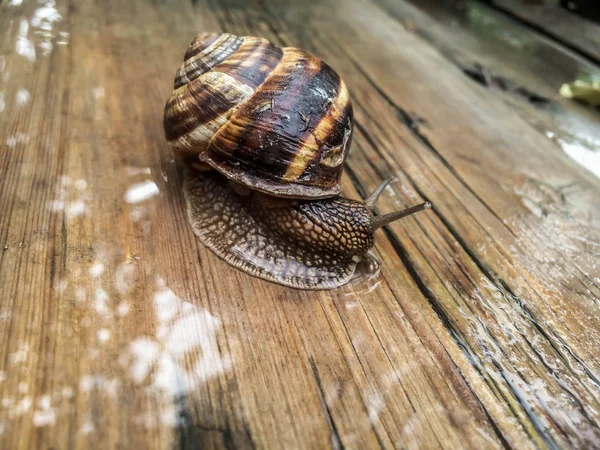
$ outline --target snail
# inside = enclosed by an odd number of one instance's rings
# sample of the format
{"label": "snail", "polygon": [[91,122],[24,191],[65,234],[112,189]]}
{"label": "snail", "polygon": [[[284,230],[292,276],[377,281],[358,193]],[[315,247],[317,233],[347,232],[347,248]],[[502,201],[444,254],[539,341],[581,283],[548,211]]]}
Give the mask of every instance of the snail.
{"label": "snail", "polygon": [[310,53],[297,48],[281,48],[260,37],[240,37],[225,33],[200,33],[192,42],[174,79],[174,90],[166,104],[164,114],[164,129],[167,142],[174,153],[195,169],[185,178],[183,187],[189,221],[195,234],[203,244],[230,264],[252,275],[287,286],[304,289],[322,289],[339,287],[351,280],[357,265],[374,245],[374,231],[390,222],[430,207],[428,202],[400,211],[380,216],[373,212],[374,204],[390,180],[381,184],[366,201],[357,201],[341,197],[341,175],[350,146],[353,128],[353,110],[346,85],[332,68]]}

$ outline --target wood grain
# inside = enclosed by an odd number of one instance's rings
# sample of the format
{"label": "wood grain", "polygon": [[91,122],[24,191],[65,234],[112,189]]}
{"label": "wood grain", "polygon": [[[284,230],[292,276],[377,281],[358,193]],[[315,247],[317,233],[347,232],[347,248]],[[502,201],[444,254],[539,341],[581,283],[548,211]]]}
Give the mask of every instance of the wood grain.
{"label": "wood grain", "polygon": [[526,5],[515,0],[494,0],[493,4],[503,11],[524,22],[533,26],[538,30],[562,42],[566,45],[597,62],[600,62],[600,31],[596,23],[583,17],[574,14],[560,7],[556,3],[548,2],[544,4],[532,4]]}
{"label": "wood grain", "polygon": [[[129,2],[61,2],[41,12],[38,2],[3,2],[0,7],[0,385],[0,447],[9,449],[137,448],[600,448],[600,267],[600,181],[568,155],[574,150],[597,152],[598,111],[559,98],[557,88],[577,69],[598,75],[598,67],[564,46],[481,4],[466,1],[467,10],[432,2],[345,0],[342,6],[327,2],[198,1],[190,2],[133,0]],[[163,108],[186,47],[197,32],[214,30],[263,36],[278,44],[307,48],[335,68],[349,86],[356,114],[355,137],[344,178],[344,195],[363,198],[388,176],[398,177],[377,206],[382,213],[428,199],[435,210],[398,222],[377,233],[376,251],[383,262],[380,275],[334,291],[301,292],[259,280],[235,270],[202,247],[187,224],[181,190],[181,167],[169,152],[161,129]],[[499,30],[518,37],[523,46],[505,47]],[[491,33],[480,23],[487,17],[496,24]]]}

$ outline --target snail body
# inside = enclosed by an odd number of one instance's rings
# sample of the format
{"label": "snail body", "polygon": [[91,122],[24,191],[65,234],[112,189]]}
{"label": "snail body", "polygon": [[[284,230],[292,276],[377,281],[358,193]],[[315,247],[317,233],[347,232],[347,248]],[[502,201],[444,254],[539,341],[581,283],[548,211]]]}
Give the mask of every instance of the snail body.
{"label": "snail body", "polygon": [[294,48],[280,48],[262,38],[202,33],[195,38],[186,52],[185,60],[175,77],[175,89],[165,107],[164,129],[167,140],[175,154],[203,171],[187,176],[184,186],[188,217],[195,234],[204,244],[232,265],[263,279],[298,288],[311,289],[333,288],[347,283],[358,264],[374,243],[373,231],[386,223],[425,208],[428,204],[383,216],[376,216],[371,208],[387,183],[382,184],[368,201],[362,202],[340,197],[342,171],[351,144],[353,115],[347,87],[333,69],[310,53]]}

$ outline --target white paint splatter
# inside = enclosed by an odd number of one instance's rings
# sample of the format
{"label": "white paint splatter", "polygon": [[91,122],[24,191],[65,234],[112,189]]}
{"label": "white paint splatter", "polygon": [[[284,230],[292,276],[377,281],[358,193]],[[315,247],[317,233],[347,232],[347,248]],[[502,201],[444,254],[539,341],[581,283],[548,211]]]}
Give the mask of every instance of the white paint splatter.
{"label": "white paint splatter", "polygon": [[129,216],[130,218],[133,222],[137,222],[143,219],[147,216],[147,210],[148,209],[143,206],[137,206],[133,208],[132,209]]}
{"label": "white paint splatter", "polygon": [[47,209],[48,209],[53,212],[58,212],[63,210],[64,208],[64,201],[57,200],[47,201]]}
{"label": "white paint splatter", "polygon": [[16,100],[17,106],[21,107],[28,103],[30,99],[31,96],[28,90],[21,88],[16,93]]}
{"label": "white paint splatter", "polygon": [[85,208],[85,203],[82,201],[74,201],[69,203],[66,209],[66,214],[69,219],[80,216],[81,215],[85,212],[86,206]]}
{"label": "white paint splatter", "polygon": [[[206,380],[229,369],[231,365],[230,355],[221,355],[213,338],[220,327],[220,321],[205,310],[191,303],[183,301],[165,285],[164,280],[157,278],[156,282],[158,289],[154,296],[155,312],[158,324],[155,338],[143,337],[136,340],[129,345],[128,352],[121,355],[120,363],[129,367],[132,380],[138,384],[144,384],[149,394],[165,393],[171,396],[181,395],[192,390]],[[157,419],[143,414],[136,418],[142,423],[147,423],[150,418],[153,424]],[[178,414],[171,414],[159,419],[165,424]],[[194,361],[193,367],[189,367],[190,361]]]}
{"label": "white paint splatter", "polygon": [[72,398],[74,394],[74,392],[72,388],[68,386],[64,387],[63,387],[61,391],[62,395],[63,398],[68,399]]}
{"label": "white paint splatter", "polygon": [[92,96],[97,100],[104,97],[105,93],[105,91],[104,87],[100,86],[99,87],[93,88],[92,91]]}
{"label": "white paint splatter", "polygon": [[102,328],[104,329],[99,329],[96,334],[97,335],[97,339],[102,342],[106,342],[110,339],[111,333],[108,329]]}
{"label": "white paint splatter", "polygon": [[89,273],[91,277],[96,278],[98,277],[104,272],[105,268],[104,264],[100,262],[93,264],[89,269]]}
{"label": "white paint splatter", "polygon": [[22,18],[20,22],[18,36],[16,42],[16,53],[24,57],[32,63],[36,60],[36,54],[34,45],[32,41],[28,39],[29,25],[28,19]]}
{"label": "white paint splatter", "polygon": [[135,360],[130,369],[130,374],[133,381],[138,384],[142,382],[149,374],[153,364],[160,352],[159,345],[150,339],[140,338],[131,343],[129,350],[135,356]]}
{"label": "white paint splatter", "polygon": [[68,285],[68,281],[66,280],[57,280],[55,284],[54,289],[59,292],[64,292]]}
{"label": "white paint splatter", "polygon": [[18,363],[23,362],[27,359],[27,354],[28,356],[29,349],[27,345],[23,345],[20,349],[14,352],[9,354],[9,364],[14,364]]}
{"label": "white paint splatter", "polygon": [[124,295],[129,294],[132,290],[134,286],[135,282],[135,265],[131,260],[127,260],[120,263],[117,267],[115,273],[115,286],[119,294]]}
{"label": "white paint splatter", "polygon": [[47,1],[44,6],[36,9],[31,19],[31,25],[34,27],[41,27],[45,24],[51,24],[57,22],[59,22],[62,18],[54,6],[55,2],[53,1]]}
{"label": "white paint splatter", "polygon": [[87,295],[85,289],[82,287],[77,287],[75,291],[75,296],[77,301],[82,303],[86,301],[87,297]]}
{"label": "white paint splatter", "polygon": [[42,427],[54,424],[56,418],[55,413],[53,409],[47,409],[45,410],[37,410],[34,412],[33,419],[34,425],[37,427]]}
{"label": "white paint splatter", "polygon": [[7,146],[12,148],[13,147],[20,143],[28,143],[30,139],[29,138],[25,133],[16,133],[16,134],[7,138],[6,143]]}
{"label": "white paint splatter", "polygon": [[177,315],[178,311],[178,302],[179,298],[174,294],[172,290],[167,288],[158,292],[154,296],[154,303],[156,315],[160,323],[163,323],[172,319]]}
{"label": "white paint splatter", "polygon": [[38,406],[43,409],[47,409],[50,408],[51,402],[50,396],[49,395],[45,395],[41,397],[38,402]]}
{"label": "white paint splatter", "polygon": [[79,431],[79,433],[85,435],[89,434],[95,430],[95,428],[91,420],[86,420],[82,425]]}
{"label": "white paint splatter", "polygon": [[107,294],[103,289],[100,288],[96,290],[93,306],[97,313],[101,315],[105,318],[107,318],[110,316],[110,312],[108,308],[108,300],[109,298]]}
{"label": "white paint splatter", "polygon": [[94,389],[99,390],[107,394],[110,398],[116,399],[121,382],[116,378],[106,378],[100,375],[84,375],[80,380],[79,387],[80,391],[84,392],[88,392]]}
{"label": "white paint splatter", "polygon": [[54,0],[47,0],[42,7],[36,9],[30,21],[31,25],[35,30],[35,34],[37,37],[38,47],[40,48],[42,55],[49,55],[53,48],[52,40],[57,34],[54,32],[55,24],[61,21],[62,17],[56,8]]}
{"label": "white paint splatter", "polygon": [[149,175],[151,174],[151,170],[149,167],[145,167],[141,168],[141,167],[130,166],[126,166],[125,169],[126,175],[130,176],[141,175],[139,174]]}
{"label": "white paint splatter", "polygon": [[87,182],[83,179],[78,179],[75,183],[75,185],[76,189],[81,190],[85,190],[87,187]]}
{"label": "white paint splatter", "polygon": [[158,194],[159,192],[158,186],[152,180],[147,180],[147,181],[140,183],[135,184],[129,187],[124,196],[125,201],[133,204],[141,202],[150,198]]}
{"label": "white paint splatter", "polygon": [[122,317],[128,314],[130,310],[130,307],[128,303],[124,302],[123,302],[119,304],[117,308],[117,314],[121,317]]}
{"label": "white paint splatter", "polygon": [[69,42],[70,35],[69,33],[64,31],[60,31],[58,34],[59,38],[56,43],[58,44],[56,45],[67,45]]}
{"label": "white paint splatter", "polygon": [[59,178],[59,183],[56,189],[56,195],[55,199],[47,202],[46,207],[53,212],[64,212],[66,217],[70,220],[86,213],[87,207],[85,199],[86,195],[84,191],[87,187],[87,181],[80,179],[73,182],[69,176],[64,175]]}
{"label": "white paint splatter", "polygon": [[13,412],[17,415],[22,415],[28,412],[31,406],[32,402],[31,397],[25,397],[17,404]]}

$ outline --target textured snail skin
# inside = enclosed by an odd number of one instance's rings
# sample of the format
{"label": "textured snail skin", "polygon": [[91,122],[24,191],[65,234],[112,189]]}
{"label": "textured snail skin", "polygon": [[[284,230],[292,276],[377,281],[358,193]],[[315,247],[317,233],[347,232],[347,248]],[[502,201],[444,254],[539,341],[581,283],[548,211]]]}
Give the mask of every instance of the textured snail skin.
{"label": "textured snail skin", "polygon": [[334,70],[312,54],[296,48],[280,48],[259,37],[239,37],[228,34],[199,34],[185,54],[185,61],[175,77],[175,89],[165,107],[164,124],[166,138],[175,153],[184,158],[196,158],[210,165],[228,178],[256,190],[280,197],[314,199],[336,196],[341,190],[340,180],[352,133],[352,108],[346,86]]}
{"label": "textured snail skin", "polygon": [[[313,247],[318,248],[320,253],[327,253],[339,255],[340,259],[354,260],[358,261],[374,244],[371,228],[372,212],[361,202],[339,197],[314,201],[298,201],[294,202],[265,200],[265,196],[255,195],[251,202],[253,210],[259,219],[272,233],[297,244],[301,247]],[[266,201],[270,204],[265,206]]]}
{"label": "textured snail skin", "polygon": [[194,232],[201,242],[230,264],[252,275],[280,284],[303,289],[327,289],[342,286],[350,280],[355,271],[356,265],[373,245],[372,233],[369,228],[372,214],[363,203],[339,197],[331,199],[312,201],[288,201],[267,197],[255,191],[246,196],[239,195],[226,179],[213,172],[186,176],[184,187],[188,216]]}

